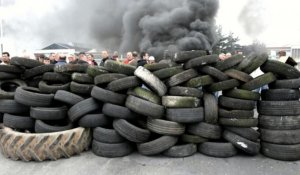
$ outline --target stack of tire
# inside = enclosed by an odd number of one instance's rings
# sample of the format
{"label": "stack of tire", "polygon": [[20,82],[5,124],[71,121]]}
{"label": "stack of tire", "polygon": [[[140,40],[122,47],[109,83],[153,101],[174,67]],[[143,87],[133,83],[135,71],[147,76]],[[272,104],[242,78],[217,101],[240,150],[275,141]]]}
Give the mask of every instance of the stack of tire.
{"label": "stack of tire", "polygon": [[268,60],[261,68],[264,72],[273,72],[278,79],[269,85],[270,89],[262,91],[261,95],[262,99],[258,104],[259,120],[259,124],[261,135],[262,154],[271,158],[288,161],[300,159],[300,110],[299,92],[300,82],[299,80],[300,74],[298,70],[291,66],[277,61]]}

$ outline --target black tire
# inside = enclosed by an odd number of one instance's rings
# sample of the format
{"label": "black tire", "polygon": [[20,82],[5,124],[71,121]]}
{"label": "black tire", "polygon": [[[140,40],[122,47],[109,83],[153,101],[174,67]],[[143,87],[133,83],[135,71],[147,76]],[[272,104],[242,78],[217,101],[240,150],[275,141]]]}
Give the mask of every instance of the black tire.
{"label": "black tire", "polygon": [[255,57],[253,57],[255,58],[251,60],[249,65],[245,66],[244,70],[243,68],[242,71],[247,73],[250,74],[258,68],[262,66],[268,59],[269,55],[268,57],[268,54],[264,53],[259,55]]}
{"label": "black tire", "polygon": [[107,60],[104,65],[105,68],[110,72],[123,74],[128,75],[133,75],[136,68],[136,67],[129,65],[124,64],[116,61],[111,60]]}
{"label": "black tire", "polygon": [[199,144],[198,147],[198,151],[203,154],[208,156],[222,158],[226,158],[235,156],[237,154],[237,150],[236,149],[233,145],[234,144],[229,143],[217,142],[204,142],[206,143]]}
{"label": "black tire", "polygon": [[49,108],[41,107],[31,107],[30,110],[30,116],[35,119],[40,120],[61,120],[66,118],[67,116],[67,112],[68,108],[65,106],[61,106],[63,107],[47,107]]}
{"label": "black tire", "polygon": [[42,79],[47,82],[52,83],[64,83],[62,84],[68,83],[72,80],[71,79],[70,75],[54,72],[46,72],[45,74],[44,72]]}
{"label": "black tire", "polygon": [[295,116],[296,115],[300,115],[300,101],[259,101],[258,104],[258,113],[264,115],[284,116],[291,115]]}
{"label": "black tire", "polygon": [[275,144],[290,145],[296,144],[300,144],[300,129],[294,130],[274,130],[264,129],[260,129],[261,135],[261,137],[260,137],[262,141]]}
{"label": "black tire", "polygon": [[224,107],[228,109],[245,110],[252,110],[254,109],[256,105],[256,101],[251,100],[235,99],[237,98],[226,97],[222,95],[222,96],[219,97],[219,102],[220,106]]}
{"label": "black tire", "polygon": [[21,68],[17,66],[11,65],[0,65],[0,72],[9,73],[15,74],[19,74],[24,72],[24,69]]}
{"label": "black tire", "polygon": [[16,79],[20,77],[18,74],[8,73],[4,72],[0,72],[0,80],[3,80]]}
{"label": "black tire", "polygon": [[103,106],[102,110],[103,114],[104,114],[110,117],[118,119],[133,120],[137,118],[138,116],[137,114],[129,110],[128,108],[121,106],[108,103],[105,103]]}
{"label": "black tire", "polygon": [[268,60],[268,61],[263,64],[265,65],[262,65],[261,70],[264,72],[271,72],[282,76],[288,79],[299,78],[300,76],[300,72],[296,68],[292,66],[281,62],[276,60]]}
{"label": "black tire", "polygon": [[0,113],[18,114],[25,114],[29,113],[29,107],[18,103],[14,100],[6,99],[1,99],[0,102]]}
{"label": "black tire", "polygon": [[10,158],[14,160],[33,161],[56,160],[63,157],[68,158],[75,154],[78,154],[85,150],[88,150],[90,143],[91,137],[90,130],[82,128],[77,128],[67,131],[60,132],[47,134],[36,134],[16,132],[9,128],[5,127],[1,132],[1,137],[7,139],[1,139],[0,147],[2,152],[5,157]]}
{"label": "black tire", "polygon": [[160,154],[162,152],[170,148],[176,144],[178,139],[177,137],[171,136],[162,136],[157,139],[153,140],[152,141],[140,144],[137,145],[138,152],[143,155],[147,155],[147,156]]}
{"label": "black tire", "polygon": [[111,122],[108,117],[103,114],[88,114],[84,116],[78,121],[78,125],[85,128],[93,128],[107,126],[110,124],[111,124]]}
{"label": "black tire", "polygon": [[136,87],[141,85],[141,81],[135,76],[131,76],[123,78],[116,80],[115,80],[111,82],[107,85],[107,90],[114,91],[114,92],[118,91],[127,90],[127,89]]}
{"label": "black tire", "polygon": [[44,107],[51,106],[54,96],[53,94],[41,94],[39,90],[35,88],[19,87],[18,87],[15,93],[15,97],[14,98],[16,102],[23,104],[23,105],[36,107],[36,106],[40,107]]}
{"label": "black tire", "polygon": [[102,143],[95,140],[93,140],[92,145],[92,152],[96,155],[98,156],[111,158],[118,157],[123,157],[128,155],[132,153],[134,149],[130,142],[116,143]]}
{"label": "black tire", "polygon": [[202,76],[190,79],[186,84],[185,82],[185,86],[190,87],[196,88],[204,86],[206,86],[210,85],[214,83],[214,81],[212,77],[208,75],[203,75],[205,76]]}
{"label": "black tire", "polygon": [[229,79],[231,80],[227,80],[220,82],[211,84],[207,89],[211,92],[215,92],[231,89],[236,87],[240,85],[239,81],[235,79]]}
{"label": "black tire", "polygon": [[245,90],[241,89],[230,89],[232,90],[223,91],[223,95],[227,97],[235,98],[240,99],[248,100],[252,100],[256,101],[260,99],[260,93],[252,91]]}
{"label": "black tire", "polygon": [[236,79],[243,82],[248,82],[254,79],[253,78],[253,77],[248,74],[238,70],[234,69],[228,69],[230,70],[226,70],[224,73],[228,76],[234,79]]}
{"label": "black tire", "polygon": [[[249,67],[258,56],[258,54],[253,52],[251,53],[244,59],[242,61],[236,68],[238,70],[243,70]],[[260,67],[259,65],[257,68]],[[253,72],[255,70],[254,68]]]}
{"label": "black tire", "polygon": [[90,95],[92,90],[94,86],[94,84],[83,84],[77,83],[73,81],[73,82],[70,83],[70,91],[76,94]]}
{"label": "black tire", "polygon": [[260,145],[259,142],[254,142],[240,136],[236,134],[225,130],[223,133],[223,138],[234,145],[237,148],[250,155],[255,155],[259,154],[260,149]]}
{"label": "black tire", "polygon": [[246,128],[253,127],[257,127],[258,123],[258,119],[256,118],[241,119],[235,118],[219,118],[219,124],[225,126],[237,127]]}
{"label": "black tire", "polygon": [[235,66],[236,65],[237,65],[244,59],[243,56],[244,55],[236,54],[238,55],[233,55],[233,56],[227,59],[222,61],[218,61],[215,67],[216,68],[219,70],[223,71],[231,68]]}
{"label": "black tire", "polygon": [[200,108],[167,108],[166,111],[166,119],[168,119],[168,120],[180,123],[195,123],[203,121],[204,117],[204,111],[203,107],[198,107]]}
{"label": "black tire", "polygon": [[218,114],[220,118],[235,118],[242,119],[253,118],[254,116],[254,110],[228,110],[220,108],[219,107]]}
{"label": "black tire", "polygon": [[195,88],[186,87],[176,86],[177,87],[172,87],[170,88],[168,93],[169,95],[178,96],[187,96],[201,98],[203,97],[203,91],[199,89]]}
{"label": "black tire", "polygon": [[14,99],[15,92],[18,87],[26,87],[27,85],[24,81],[16,79],[11,79],[13,80],[1,80],[0,83],[0,99]]}
{"label": "black tire", "polygon": [[105,103],[110,103],[119,105],[123,105],[126,99],[126,95],[122,94],[120,94],[107,90],[94,86],[91,93],[91,96],[96,99]]}
{"label": "black tire", "polygon": [[72,105],[72,106],[84,100],[85,99],[80,96],[67,91],[62,90],[58,90],[55,94],[54,99],[58,101],[62,102],[68,105]]}
{"label": "black tire", "polygon": [[198,136],[194,135],[184,134],[182,136],[181,134],[180,140],[181,142],[186,143],[192,143],[196,144],[203,143],[208,141],[208,139],[203,137]]}
{"label": "black tire", "polygon": [[147,123],[147,128],[151,131],[158,134],[163,135],[172,135],[170,136],[182,135],[185,131],[185,126],[182,124],[176,122],[164,120],[158,119],[152,119],[148,118]]}
{"label": "black tire", "polygon": [[50,65],[43,65],[35,67],[30,69],[26,69],[23,75],[22,76],[23,78],[28,79],[36,76],[41,75],[47,72],[53,72],[54,68],[54,65],[52,64],[48,64]]}
{"label": "black tire", "polygon": [[5,113],[3,117],[3,122],[4,126],[9,127],[14,129],[27,130],[32,130],[34,127],[35,120],[31,118],[28,116],[21,116],[13,115]]}
{"label": "black tire", "polygon": [[37,76],[29,80],[26,80],[26,82],[29,88],[30,87],[39,88],[39,84],[41,80],[42,82],[42,76]]}
{"label": "black tire", "polygon": [[138,98],[134,96],[129,95],[127,98],[125,105],[126,107],[135,112],[142,115],[154,118],[162,118],[164,115],[165,110],[163,106]]}
{"label": "black tire", "polygon": [[108,72],[104,67],[100,66],[88,66],[86,73],[90,76],[93,77],[99,76],[97,75],[107,74]]}
{"label": "black tire", "polygon": [[220,81],[224,81],[229,79],[229,78],[226,74],[219,70],[213,67],[209,66],[207,66],[199,68],[199,71],[202,73],[209,75],[214,78]]}
{"label": "black tire", "polygon": [[275,130],[289,130],[300,129],[300,116],[275,116],[259,115],[259,124],[260,128]]}
{"label": "black tire", "polygon": [[219,59],[219,56],[217,55],[207,55],[205,56],[197,57],[190,60],[185,63],[184,68],[186,69],[190,69],[190,68],[202,66],[216,63]]}
{"label": "black tire", "polygon": [[35,128],[35,133],[50,133],[64,131],[72,129],[73,127],[72,123],[67,123],[67,124],[63,126],[59,126],[51,125],[40,120],[36,120],[34,128]]}
{"label": "black tire", "polygon": [[195,135],[203,137],[209,139],[220,139],[221,137],[221,127],[218,125],[209,124],[204,122],[201,122],[201,123],[189,125],[187,128],[187,132],[192,134]]}
{"label": "black tire", "polygon": [[125,141],[125,138],[124,138],[120,135],[113,129],[108,129],[100,127],[97,127],[93,129],[93,139],[99,142],[106,143],[121,143]]}
{"label": "black tire", "polygon": [[184,71],[185,70],[181,67],[183,66],[179,66],[175,67],[172,67],[158,70],[152,73],[160,79],[166,79],[171,77],[175,75]]}
{"label": "black tire", "polygon": [[183,63],[191,59],[207,55],[207,52],[203,50],[193,50],[191,51],[181,51],[175,54],[174,59],[174,61],[179,63]]}
{"label": "black tire", "polygon": [[50,85],[43,81],[40,81],[39,84],[39,88],[42,93],[54,94],[59,90],[63,90],[68,91],[70,88],[70,83],[62,84],[56,84]]}
{"label": "black tire", "polygon": [[160,97],[153,92],[147,89],[139,87],[137,87],[132,90],[128,90],[127,94],[130,95],[132,95],[143,99],[156,104],[161,105],[161,97]]}
{"label": "black tire", "polygon": [[94,78],[94,83],[95,85],[99,85],[106,84],[119,79],[127,77],[128,76],[124,74],[112,73],[106,73],[108,74],[103,74],[99,75]]}
{"label": "black tire", "polygon": [[279,160],[286,161],[296,161],[300,160],[300,144],[290,145],[284,145],[274,144],[263,142],[262,143],[262,154],[268,157]]}
{"label": "black tire", "polygon": [[148,70],[152,72],[155,71],[163,69],[170,67],[169,64],[165,63],[156,63],[152,64],[145,64],[144,67]]}
{"label": "black tire", "polygon": [[171,77],[166,81],[166,85],[170,87],[176,86],[181,84],[187,81],[188,81],[193,78],[197,77],[198,75],[197,71],[193,69],[189,69],[187,70],[182,72],[175,75]]}
{"label": "black tire", "polygon": [[117,119],[113,121],[113,128],[122,136],[128,140],[132,142],[139,143],[147,142],[150,136],[150,131],[145,129],[140,128],[123,119]]}
{"label": "black tire", "polygon": [[43,65],[44,64],[36,60],[27,58],[19,57],[12,57],[10,61],[10,64],[13,65],[18,66],[22,66],[28,68],[32,68]]}
{"label": "black tire", "polygon": [[273,73],[269,72],[269,73],[264,74],[246,83],[241,86],[241,89],[248,90],[250,90],[248,91],[254,90],[261,87],[265,85],[267,85],[275,81],[276,79],[275,75]]}
{"label": "black tire", "polygon": [[299,100],[300,96],[300,92],[299,89],[270,89],[266,90],[262,90],[261,94],[262,100],[267,101],[292,101]]}
{"label": "black tire", "polygon": [[203,97],[204,105],[204,121],[208,123],[215,124],[218,122],[218,103],[217,99],[214,95],[206,93],[205,95],[204,93],[204,99]]}
{"label": "black tire", "polygon": [[65,64],[63,65],[55,65],[54,70],[54,72],[61,73],[67,73],[80,72],[85,73],[87,71],[88,65],[84,64]]}
{"label": "black tire", "polygon": [[68,113],[69,119],[73,122],[77,121],[85,115],[98,109],[101,109],[101,104],[92,98],[88,98],[88,99],[82,101],[76,104],[69,109]]}
{"label": "black tire", "polygon": [[300,87],[300,78],[296,79],[289,79],[281,80],[277,80],[274,82],[270,84],[271,89],[272,88],[279,89],[299,89]]}
{"label": "black tire", "polygon": [[94,84],[94,78],[88,75],[89,74],[79,73],[73,73],[71,77],[74,82],[85,84]]}
{"label": "black tire", "polygon": [[260,132],[259,132],[256,130],[252,128],[247,128],[231,127],[226,127],[225,129],[236,134],[237,134],[242,137],[252,141],[254,142],[258,142],[258,140],[260,136]]}
{"label": "black tire", "polygon": [[161,80],[148,70],[143,67],[140,66],[135,70],[134,75],[141,79],[144,82],[155,92],[160,96],[162,96],[166,94],[167,92],[167,88],[166,86]]}
{"label": "black tire", "polygon": [[178,158],[188,157],[193,155],[197,152],[197,148],[196,144],[185,144],[183,145],[176,145],[166,150],[162,153],[164,156]]}
{"label": "black tire", "polygon": [[162,98],[162,102],[163,106],[167,107],[168,108],[196,108],[200,106],[201,106],[201,100],[195,97],[191,97],[173,96],[163,96]]}

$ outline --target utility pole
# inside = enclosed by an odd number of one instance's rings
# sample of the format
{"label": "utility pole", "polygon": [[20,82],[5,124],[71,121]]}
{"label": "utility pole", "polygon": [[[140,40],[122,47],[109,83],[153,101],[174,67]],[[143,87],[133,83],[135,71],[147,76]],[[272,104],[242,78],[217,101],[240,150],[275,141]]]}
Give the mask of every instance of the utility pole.
{"label": "utility pole", "polygon": [[[3,14],[1,15],[0,13],[0,46],[1,56],[3,52]],[[0,0],[0,12],[3,12],[2,7],[2,0]]]}

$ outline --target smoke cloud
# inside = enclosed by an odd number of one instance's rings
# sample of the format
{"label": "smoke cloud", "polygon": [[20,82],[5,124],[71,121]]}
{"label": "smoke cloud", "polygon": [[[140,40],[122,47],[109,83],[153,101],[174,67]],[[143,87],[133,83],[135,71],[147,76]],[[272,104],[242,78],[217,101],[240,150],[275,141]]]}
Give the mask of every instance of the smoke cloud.
{"label": "smoke cloud", "polygon": [[211,49],[212,45],[216,42],[215,29],[215,18],[219,5],[219,0],[112,0],[70,0],[58,1],[45,0],[41,2],[37,0],[17,0],[13,1],[4,0],[3,4],[8,3],[6,6],[7,13],[5,21],[5,36],[17,40],[17,46],[23,49],[30,47],[38,49],[54,42],[68,42],[72,41],[103,49],[118,50],[122,52],[137,50],[138,51],[147,51],[155,55],[161,54],[165,50],[174,50]]}

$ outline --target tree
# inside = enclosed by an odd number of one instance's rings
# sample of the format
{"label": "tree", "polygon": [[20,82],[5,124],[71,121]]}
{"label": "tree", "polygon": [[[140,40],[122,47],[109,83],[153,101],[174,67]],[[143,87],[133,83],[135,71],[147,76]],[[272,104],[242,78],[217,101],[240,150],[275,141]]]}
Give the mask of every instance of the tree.
{"label": "tree", "polygon": [[227,53],[229,52],[233,54],[237,51],[242,49],[241,45],[237,44],[238,40],[239,42],[239,38],[234,36],[235,35],[231,32],[228,34],[224,34],[221,26],[218,26],[216,30],[217,35],[217,39],[218,39],[216,43],[213,47],[213,52],[214,54]]}

